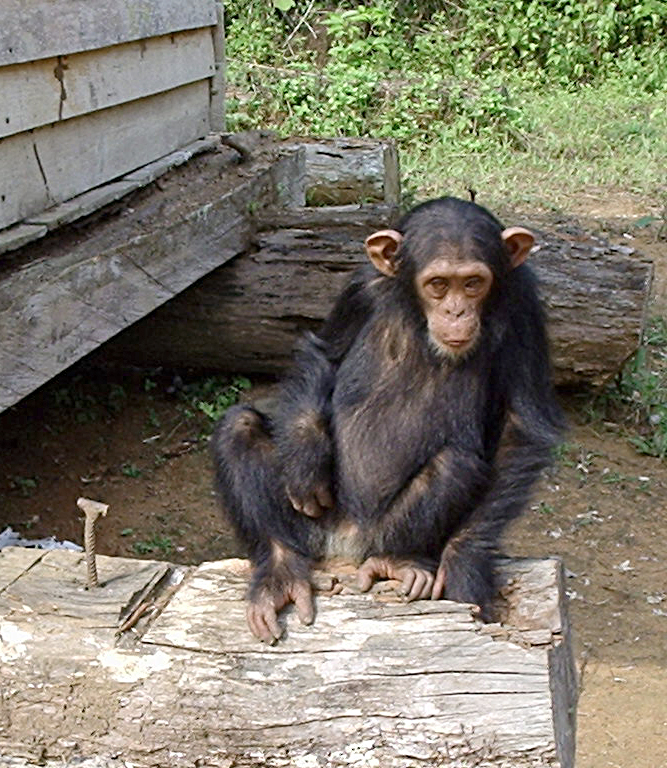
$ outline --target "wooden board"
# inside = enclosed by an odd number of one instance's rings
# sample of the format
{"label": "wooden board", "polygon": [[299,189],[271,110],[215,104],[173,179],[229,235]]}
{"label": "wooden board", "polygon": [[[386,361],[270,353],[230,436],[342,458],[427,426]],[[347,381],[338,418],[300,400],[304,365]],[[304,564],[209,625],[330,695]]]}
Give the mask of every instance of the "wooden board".
{"label": "wooden board", "polygon": [[[297,175],[295,156],[287,156],[275,161],[259,163],[229,191],[214,198],[203,173],[196,191],[206,202],[191,202],[178,184],[182,199],[173,200],[170,209],[157,190],[134,220],[139,234],[128,234],[129,223],[111,221],[107,230],[89,234],[57,255],[50,252],[46,241],[41,246],[47,257],[37,258],[18,271],[7,270],[0,282],[0,410],[4,409],[89,352],[221,264],[249,248],[251,235],[250,212],[253,207],[276,203],[283,177]],[[213,160],[209,174],[215,174],[211,188],[220,174]]]}
{"label": "wooden board", "polygon": [[306,199],[310,206],[321,206],[379,203],[398,205],[400,201],[400,185],[397,150],[393,142],[358,138],[337,138],[324,141],[315,140],[299,143],[305,152],[306,174]]}
{"label": "wooden board", "polygon": [[0,752],[4,759],[28,758],[44,765],[111,765],[114,758],[136,766],[235,768],[342,768],[346,766],[492,768],[573,768],[575,688],[562,697],[554,696],[555,652],[573,669],[560,562],[555,561],[511,560],[503,566],[507,592],[505,624],[484,625],[472,616],[470,607],[445,601],[404,603],[386,582],[367,595],[317,596],[317,619],[312,627],[302,627],[291,611],[284,616],[286,635],[276,647],[263,646],[250,636],[245,623],[244,595],[248,577],[247,561],[230,560],[204,564],[188,575],[161,613],[135,634],[116,636],[119,619],[130,602],[160,603],[155,580],[169,575],[168,565],[100,557],[99,569],[106,586],[84,594],[81,555],[62,552],[49,554],[0,594],[0,651],[7,664],[0,666]]}
{"label": "wooden board", "polygon": [[213,76],[215,72],[213,42],[210,27],[118,45],[95,51],[36,61],[0,68],[0,138],[41,126],[76,117],[174,88],[182,85]]}
{"label": "wooden board", "polygon": [[215,0],[91,0],[58,0],[56,5],[53,0],[4,0],[0,5],[0,66],[101,48],[125,42],[169,34],[179,30],[210,26],[216,23]]}
{"label": "wooden board", "polygon": [[200,81],[142,99],[3,139],[0,144],[0,227],[7,226],[152,161],[208,133],[209,107],[208,81]]}

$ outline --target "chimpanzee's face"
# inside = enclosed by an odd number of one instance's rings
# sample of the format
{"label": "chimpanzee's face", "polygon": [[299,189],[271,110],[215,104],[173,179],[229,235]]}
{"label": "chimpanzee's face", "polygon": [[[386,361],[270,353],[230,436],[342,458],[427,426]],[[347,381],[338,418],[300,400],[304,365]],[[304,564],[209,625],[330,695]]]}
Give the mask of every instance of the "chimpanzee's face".
{"label": "chimpanzee's face", "polygon": [[[402,234],[395,230],[383,230],[370,235],[365,242],[367,253],[371,261],[380,272],[390,278],[396,278],[402,270],[411,267],[405,274],[412,274],[412,270],[416,270],[413,287],[425,317],[428,330],[428,343],[438,354],[452,361],[462,360],[475,349],[481,337],[484,303],[492,289],[495,278],[490,265],[484,259],[484,243],[473,245],[457,231],[450,237],[430,238],[431,244],[426,252],[411,253],[415,245],[406,246]],[[512,227],[498,232],[505,255],[507,268],[514,269],[524,262],[534,244],[534,237],[531,232],[521,227]],[[489,241],[488,246],[497,249],[497,244]]]}
{"label": "chimpanzee's face", "polygon": [[482,309],[493,283],[493,275],[490,269],[484,262],[453,259],[438,256],[416,275],[415,288],[426,317],[430,345],[437,352],[450,359],[459,359],[473,351],[480,336]]}

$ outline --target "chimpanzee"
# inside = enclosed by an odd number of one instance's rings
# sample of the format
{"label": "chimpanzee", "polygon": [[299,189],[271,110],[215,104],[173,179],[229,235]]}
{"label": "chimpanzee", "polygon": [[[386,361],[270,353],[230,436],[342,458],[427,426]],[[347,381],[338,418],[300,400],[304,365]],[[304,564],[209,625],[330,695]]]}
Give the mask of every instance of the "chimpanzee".
{"label": "chimpanzee", "polygon": [[378,579],[398,579],[406,599],[442,598],[478,604],[483,620],[492,619],[495,591],[493,563],[502,531],[527,503],[531,486],[548,463],[563,422],[553,391],[544,322],[532,273],[524,263],[534,243],[533,234],[520,227],[503,228],[493,214],[475,204],[447,196],[418,205],[392,229],[372,233],[364,243],[371,263],[355,272],[320,331],[303,340],[292,371],[282,386],[275,421],[250,406],[234,406],[218,425],[213,442],[219,496],[242,541],[248,546],[254,568],[249,593],[248,620],[251,631],[264,642],[275,642],[282,633],[277,613],[292,601],[303,624],[312,622],[314,615],[309,571],[313,563],[341,554],[358,562],[357,586],[365,591]]}

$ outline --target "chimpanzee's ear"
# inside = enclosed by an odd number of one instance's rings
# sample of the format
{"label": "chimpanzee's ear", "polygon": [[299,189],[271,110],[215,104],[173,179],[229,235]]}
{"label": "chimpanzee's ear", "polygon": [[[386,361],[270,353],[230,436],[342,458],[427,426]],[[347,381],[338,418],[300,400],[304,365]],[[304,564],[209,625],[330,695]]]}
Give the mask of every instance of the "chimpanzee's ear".
{"label": "chimpanzee's ear", "polygon": [[501,235],[507,250],[512,268],[518,267],[526,260],[534,244],[535,240],[534,235],[527,229],[520,227],[511,227],[504,230]]}
{"label": "chimpanzee's ear", "polygon": [[373,265],[382,273],[388,276],[392,277],[396,275],[398,270],[398,265],[395,257],[398,249],[403,239],[402,235],[398,231],[392,230],[381,230],[367,237],[365,241],[366,252]]}

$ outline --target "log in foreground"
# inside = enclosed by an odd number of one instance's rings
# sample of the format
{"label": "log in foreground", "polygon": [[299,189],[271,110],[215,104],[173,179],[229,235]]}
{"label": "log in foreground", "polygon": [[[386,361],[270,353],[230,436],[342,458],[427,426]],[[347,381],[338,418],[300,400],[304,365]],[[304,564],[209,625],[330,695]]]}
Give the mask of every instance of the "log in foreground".
{"label": "log in foreground", "polygon": [[[468,606],[445,601],[405,603],[385,589],[368,595],[318,596],[316,624],[304,628],[288,613],[285,638],[273,648],[259,644],[246,629],[243,597],[248,575],[247,561],[227,560],[184,569],[149,561],[99,557],[101,589],[85,591],[85,563],[82,554],[8,549],[0,553],[0,619],[3,661],[0,671],[0,765],[27,765],[29,760],[52,766],[207,766],[211,768],[373,766],[391,768],[446,766],[457,768],[573,768],[576,688],[560,563],[553,560],[511,560],[503,563],[504,624],[481,625]],[[118,628],[143,606],[138,625],[118,636]],[[319,575],[324,587],[331,585],[331,576]]]}
{"label": "log in foreground", "polygon": [[[385,204],[265,211],[258,221],[257,249],[237,257],[176,297],[146,320],[130,329],[119,338],[116,355],[134,360],[139,349],[144,363],[263,373],[282,371],[289,365],[295,341],[304,330],[315,330],[327,314],[352,271],[366,260],[362,242],[369,233],[390,226],[398,217],[398,207]],[[613,245],[596,237],[536,231],[538,250],[531,256],[549,321],[556,382],[560,385],[583,384],[600,385],[613,376],[639,345],[645,324],[653,267],[630,247]]]}

